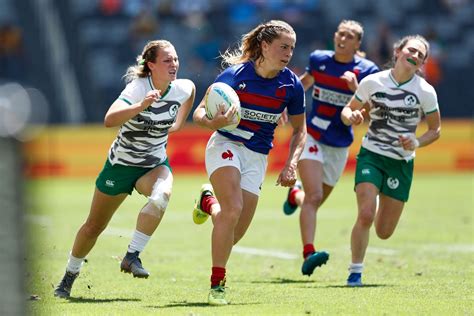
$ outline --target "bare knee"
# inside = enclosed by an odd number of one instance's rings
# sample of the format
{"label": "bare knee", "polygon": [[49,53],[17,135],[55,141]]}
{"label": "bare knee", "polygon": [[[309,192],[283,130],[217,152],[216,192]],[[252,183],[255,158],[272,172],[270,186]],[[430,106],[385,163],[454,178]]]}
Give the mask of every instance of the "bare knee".
{"label": "bare knee", "polygon": [[321,204],[323,199],[323,192],[321,191],[317,191],[315,192],[305,192],[304,204],[308,204],[312,206],[310,207],[315,207],[316,209],[316,211]]}
{"label": "bare knee", "polygon": [[382,227],[380,227],[376,225],[375,229],[377,235],[380,239],[385,240],[391,237],[394,231],[392,228],[392,230]]}
{"label": "bare knee", "polygon": [[160,212],[164,212],[164,210],[166,210],[169,200],[171,196],[172,185],[170,181],[166,181],[160,178],[159,178],[154,185],[153,188],[151,195],[149,197],[149,202],[153,204]]}
{"label": "bare knee", "polygon": [[227,208],[227,210],[224,215],[225,215],[226,218],[235,225],[236,225],[239,220],[241,214],[242,208],[236,207],[230,207],[232,208]]}
{"label": "bare knee", "polygon": [[242,212],[242,204],[238,203],[231,203],[230,205],[226,206],[225,206],[221,204],[221,210],[218,214],[220,221],[224,221],[228,224],[232,225],[234,227],[236,226],[240,218],[240,216]]}
{"label": "bare knee", "polygon": [[96,238],[103,232],[107,225],[103,225],[97,224],[88,220],[83,225],[80,230],[81,232],[89,238]]}
{"label": "bare knee", "polygon": [[370,228],[374,220],[375,214],[374,210],[370,207],[361,207],[358,215],[357,221],[359,224],[360,225],[366,228]]}

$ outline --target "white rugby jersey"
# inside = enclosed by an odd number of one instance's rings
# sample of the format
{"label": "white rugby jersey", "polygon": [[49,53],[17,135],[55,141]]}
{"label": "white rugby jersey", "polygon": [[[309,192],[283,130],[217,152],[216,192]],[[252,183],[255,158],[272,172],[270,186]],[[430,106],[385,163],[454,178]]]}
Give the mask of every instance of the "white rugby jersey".
{"label": "white rugby jersey", "polygon": [[432,86],[419,76],[415,75],[409,81],[399,84],[393,77],[390,70],[385,70],[368,76],[361,81],[355,95],[358,100],[364,103],[369,102],[370,106],[370,122],[368,131],[363,140],[362,145],[365,148],[376,153],[392,158],[409,160],[414,158],[416,152],[404,150],[399,141],[399,135],[414,134],[422,116],[439,110],[436,92]]}
{"label": "white rugby jersey", "polygon": [[[159,101],[153,103],[146,109],[142,111],[122,125],[116,138],[110,148],[108,158],[112,165],[117,164],[141,167],[148,167],[152,168],[165,161],[167,157],[166,148],[168,137],[168,131],[175,121],[180,107],[191,96],[193,88],[193,83],[187,79],[177,79],[171,82],[167,91],[162,91],[162,96]],[[151,78],[137,78],[130,82],[121,93],[118,99],[131,105],[142,101],[150,90],[154,90],[153,84]]]}

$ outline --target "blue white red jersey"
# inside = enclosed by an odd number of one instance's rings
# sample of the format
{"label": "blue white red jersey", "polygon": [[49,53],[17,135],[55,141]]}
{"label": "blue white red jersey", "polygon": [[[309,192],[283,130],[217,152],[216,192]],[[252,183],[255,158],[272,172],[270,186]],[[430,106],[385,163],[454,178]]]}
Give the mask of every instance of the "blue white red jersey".
{"label": "blue white red jersey", "polygon": [[216,78],[215,82],[223,82],[231,86],[236,92],[239,98],[241,105],[241,120],[237,128],[229,132],[221,130],[217,130],[220,134],[234,141],[242,142],[247,148],[253,151],[267,155],[273,146],[274,131],[277,126],[278,120],[286,107],[289,115],[296,115],[305,113],[305,100],[304,89],[301,82],[296,74],[286,67],[275,77],[270,79],[260,77],[255,70],[254,63],[249,61],[241,64],[234,65],[226,69]]}
{"label": "blue white red jersey", "polygon": [[340,78],[346,71],[350,71],[356,74],[358,82],[368,75],[379,71],[379,68],[372,62],[355,54],[353,61],[346,63],[337,62],[334,58],[334,51],[326,50],[316,50],[310,54],[309,65],[305,70],[312,75],[314,82],[312,94],[313,101],[311,110],[307,117],[307,132],[318,141],[324,144],[335,147],[348,147],[353,141],[353,132],[351,127],[343,124],[340,117],[341,112],[343,108],[350,100],[354,93],[349,88],[346,81]]}

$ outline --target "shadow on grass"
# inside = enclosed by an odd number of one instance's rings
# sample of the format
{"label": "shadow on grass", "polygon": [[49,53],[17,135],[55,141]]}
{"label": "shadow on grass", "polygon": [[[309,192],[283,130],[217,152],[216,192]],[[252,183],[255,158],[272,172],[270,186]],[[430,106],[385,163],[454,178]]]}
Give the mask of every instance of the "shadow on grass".
{"label": "shadow on grass", "polygon": [[108,299],[87,298],[82,297],[71,297],[67,299],[69,302],[76,303],[102,303],[121,302],[134,302],[141,301],[141,299],[116,298]]}
{"label": "shadow on grass", "polygon": [[216,308],[228,306],[250,305],[256,305],[260,303],[234,303],[230,302],[229,305],[219,306],[212,306],[210,305],[206,302],[172,302],[172,303],[161,306],[147,306],[148,308],[161,309],[169,308],[184,307],[207,307],[205,308],[211,307]]}
{"label": "shadow on grass", "polygon": [[379,288],[390,287],[394,287],[393,285],[385,284],[364,284],[363,286],[353,287],[345,285],[329,285],[324,287],[329,288],[339,288],[356,289],[370,288],[374,288],[381,287]]}
{"label": "shadow on grass", "polygon": [[316,280],[311,279],[305,280],[298,279],[278,278],[275,278],[267,280],[253,281],[249,283],[264,283],[279,284],[288,284],[307,283],[314,283],[318,281]]}

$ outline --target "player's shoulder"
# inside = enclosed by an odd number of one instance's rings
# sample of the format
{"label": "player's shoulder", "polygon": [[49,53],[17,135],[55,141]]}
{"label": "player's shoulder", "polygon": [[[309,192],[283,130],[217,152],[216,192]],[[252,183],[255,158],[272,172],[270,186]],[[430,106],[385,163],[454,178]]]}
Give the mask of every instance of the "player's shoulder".
{"label": "player's shoulder", "polygon": [[135,78],[130,81],[126,82],[126,86],[123,91],[122,93],[130,94],[134,95],[138,97],[142,95],[146,94],[146,92],[152,89],[147,77],[143,78],[139,77]]}
{"label": "player's shoulder", "polygon": [[375,73],[370,74],[364,78],[365,80],[380,81],[387,79],[389,79],[390,75],[390,71],[388,68],[387,70],[383,70]]}
{"label": "player's shoulder", "polygon": [[182,78],[178,79],[175,79],[172,83],[173,86],[178,90],[190,93],[191,91],[195,89],[195,84],[189,79]]}
{"label": "player's shoulder", "polygon": [[187,96],[185,97],[188,97],[192,95],[193,91],[195,91],[195,84],[189,79],[179,78],[181,79],[175,79],[175,80],[171,82],[171,87],[179,94],[183,94]]}
{"label": "player's shoulder", "polygon": [[245,63],[240,63],[231,65],[226,68],[222,71],[222,74],[228,74],[235,75],[244,72],[251,71],[254,67],[252,63],[250,62],[243,62]]}
{"label": "player's shoulder", "polygon": [[310,57],[312,60],[321,62],[323,61],[330,60],[332,59],[334,55],[334,51],[330,50],[314,50],[310,55]]}
{"label": "player's shoulder", "polygon": [[301,84],[299,77],[294,71],[287,67],[286,67],[280,72],[279,76],[279,80],[288,84],[297,84],[297,83]]}
{"label": "player's shoulder", "polygon": [[356,54],[354,58],[359,67],[366,69],[372,68],[378,70],[379,68],[374,62],[364,57],[360,56]]}
{"label": "player's shoulder", "polygon": [[372,73],[368,75],[361,80],[360,85],[367,87],[375,84],[377,86],[384,86],[387,80],[390,80],[390,75],[389,77],[390,70],[385,70],[373,73]]}
{"label": "player's shoulder", "polygon": [[436,95],[436,93],[435,89],[431,84],[426,81],[426,79],[421,76],[417,74],[415,74],[415,81],[416,79],[420,90],[424,93],[427,94]]}

